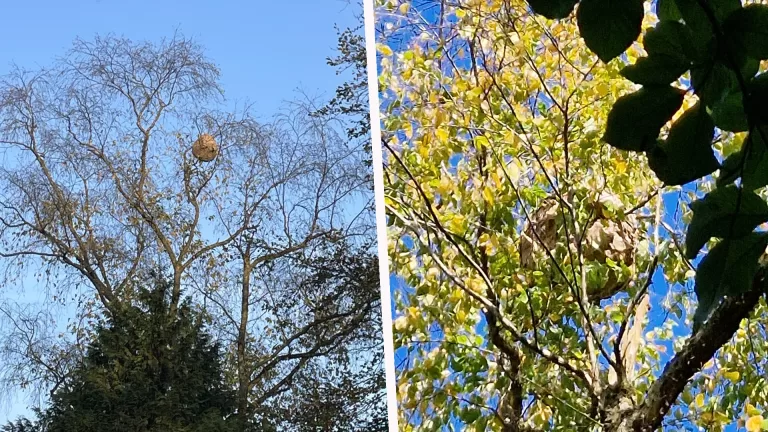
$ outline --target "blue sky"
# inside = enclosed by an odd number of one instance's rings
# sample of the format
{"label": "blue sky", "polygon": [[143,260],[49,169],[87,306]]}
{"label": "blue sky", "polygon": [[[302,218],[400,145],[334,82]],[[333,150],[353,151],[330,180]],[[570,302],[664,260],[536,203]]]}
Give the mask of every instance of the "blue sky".
{"label": "blue sky", "polygon": [[97,34],[113,33],[135,39],[157,40],[172,35],[175,28],[204,45],[209,55],[222,70],[222,83],[228,98],[251,99],[260,115],[271,115],[283,100],[291,98],[298,85],[312,95],[322,92],[330,94],[341,80],[324,61],[337,45],[334,24],[344,27],[356,24],[354,16],[359,6],[353,1],[350,5],[344,0],[319,1],[313,0],[270,1],[235,1],[165,0],[161,2],[146,0],[123,2],[104,0],[80,0],[64,2],[49,0],[40,0],[33,2],[11,2],[3,5],[4,24],[0,28],[0,72],[6,72],[11,61],[30,68],[47,65],[54,57],[62,55],[76,37],[88,39]]}
{"label": "blue sky", "polygon": [[[297,90],[301,90],[312,96],[331,96],[336,88],[347,76],[337,75],[335,70],[326,64],[326,58],[335,54],[337,36],[334,25],[344,28],[358,24],[355,17],[360,11],[357,2],[304,0],[262,2],[258,1],[234,1],[166,0],[162,1],[138,0],[123,2],[104,0],[80,0],[64,2],[51,0],[40,0],[33,2],[10,2],[2,6],[6,19],[0,29],[0,75],[7,73],[14,62],[27,70],[49,65],[55,58],[64,54],[75,38],[91,39],[94,35],[111,33],[137,40],[157,41],[165,37],[171,37],[176,30],[200,43],[222,72],[221,83],[230,102],[248,100],[259,117],[268,117],[275,113],[284,102],[298,96]],[[27,412],[25,400],[21,398],[8,405],[5,400],[0,401],[0,425]],[[0,297],[7,294],[0,289]]]}

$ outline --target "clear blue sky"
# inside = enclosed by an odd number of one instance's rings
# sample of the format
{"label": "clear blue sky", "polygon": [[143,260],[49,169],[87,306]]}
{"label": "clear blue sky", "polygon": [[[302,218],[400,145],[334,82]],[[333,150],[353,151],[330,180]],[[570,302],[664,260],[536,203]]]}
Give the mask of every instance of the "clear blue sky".
{"label": "clear blue sky", "polygon": [[[94,35],[111,33],[133,39],[154,41],[171,36],[177,30],[201,44],[223,73],[221,83],[227,99],[253,102],[257,115],[266,117],[275,113],[283,102],[297,96],[296,90],[300,89],[313,96],[330,95],[346,76],[337,76],[335,70],[326,64],[326,57],[335,54],[336,40],[335,24],[342,28],[356,25],[355,15],[361,12],[355,0],[349,4],[344,0],[237,1],[233,0],[204,1],[196,0],[133,0],[129,2],[110,0],[37,0],[33,2],[4,2],[2,11],[5,19],[0,29],[0,74],[7,73],[12,62],[28,70],[49,65],[55,58],[64,54],[75,38],[91,39]],[[27,412],[25,400],[17,400],[9,406],[0,405],[0,425]]]}
{"label": "clear blue sky", "polygon": [[0,72],[6,72],[11,61],[30,68],[49,64],[51,59],[64,53],[76,37],[90,38],[97,34],[113,33],[130,38],[155,40],[172,35],[177,28],[186,36],[194,38],[207,48],[209,55],[222,70],[222,83],[228,98],[248,99],[256,103],[255,107],[260,115],[271,115],[282,101],[291,97],[298,86],[314,95],[321,91],[330,94],[340,80],[333,69],[325,64],[325,59],[336,47],[335,23],[345,27],[355,24],[354,16],[359,7],[354,0],[350,5],[344,0],[237,1],[233,0],[204,1],[196,0],[133,0],[129,2],[110,0],[37,0],[33,2],[4,2],[3,9],[4,22],[0,29]]}

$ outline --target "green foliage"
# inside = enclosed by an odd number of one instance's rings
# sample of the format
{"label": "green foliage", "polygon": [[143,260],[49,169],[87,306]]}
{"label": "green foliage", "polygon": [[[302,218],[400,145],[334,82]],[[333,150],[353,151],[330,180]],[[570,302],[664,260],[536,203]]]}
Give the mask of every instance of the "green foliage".
{"label": "green foliage", "polygon": [[768,149],[760,134],[751,134],[747,136],[747,140],[752,140],[748,154],[744,158],[744,151],[739,151],[733,154],[726,159],[723,164],[722,174],[718,179],[718,186],[722,186],[734,182],[736,179],[741,178],[741,186],[748,191],[753,191],[768,185]]}
{"label": "green foliage", "polygon": [[[761,223],[768,221],[768,204],[758,195],[729,184],[729,186],[718,188],[701,199],[696,201],[691,204],[693,216],[686,235],[686,254],[689,259],[694,258],[710,238],[736,238],[744,236],[750,233]],[[737,201],[739,205],[738,212],[736,211]]]}
{"label": "green foliage", "polygon": [[712,109],[712,117],[717,127],[722,130],[733,132],[744,132],[748,130],[748,124],[743,102],[743,96],[741,92],[734,89],[718,104]]}
{"label": "green foliage", "polygon": [[663,21],[678,21],[682,19],[682,15],[677,7],[676,0],[657,0],[656,12],[659,18]]}
{"label": "green foliage", "polygon": [[[9,422],[1,427],[0,428],[0,432],[44,432],[44,425],[39,421],[32,421],[24,417],[20,417],[14,422]],[[38,417],[40,416],[39,410],[37,413]]]}
{"label": "green foliage", "polygon": [[695,36],[700,40],[707,41],[714,33],[713,23],[711,22],[709,14],[713,14],[717,18],[718,25],[722,23],[729,14],[741,7],[741,0],[707,0],[707,7],[711,9],[709,11],[702,7],[698,0],[675,0],[682,17],[688,27],[690,27]]}
{"label": "green foliage", "polygon": [[682,185],[712,173],[720,167],[711,145],[714,132],[714,124],[712,119],[700,103],[685,112],[671,127],[667,140],[653,149],[648,154],[650,168],[656,173],[657,177],[667,185]]}
{"label": "green foliage", "polygon": [[741,8],[728,8],[733,10],[723,25],[726,36],[745,50],[746,54],[759,60],[768,59],[768,6],[755,4],[751,4]]}
{"label": "green foliage", "polygon": [[637,60],[636,64],[625,67],[621,72],[624,77],[638,84],[645,85],[666,85],[677,81],[683,73],[689,69],[691,64],[690,55],[693,51],[692,36],[688,28],[676,21],[662,21],[658,26],[648,31],[644,39],[644,47],[649,56]]}
{"label": "green foliage", "polygon": [[670,86],[659,87],[653,86],[643,88],[633,93],[623,96],[616,101],[608,117],[608,122],[603,140],[615,147],[622,150],[643,151],[652,149],[661,129],[664,125],[682,105],[684,92]]}
{"label": "green foliage", "polygon": [[607,62],[620,55],[639,37],[644,15],[643,0],[627,0],[623,1],[605,0],[581,0],[577,12],[577,17],[580,33],[586,44],[603,62]]}
{"label": "green foliage", "polygon": [[736,239],[729,239],[719,242],[702,261],[698,267],[695,287],[698,298],[698,306],[693,318],[693,332],[697,331],[719,301],[726,296],[732,296],[740,294],[746,291],[752,286],[754,277],[758,269],[758,260],[768,245],[768,234],[762,233],[751,233],[744,237]]}
{"label": "green foliage", "polygon": [[51,405],[44,415],[48,432],[107,432],[164,431],[173,432],[234,431],[234,423],[225,419],[234,412],[234,400],[223,379],[219,349],[204,329],[202,318],[187,302],[182,304],[176,318],[169,314],[168,307],[169,294],[162,283],[155,287],[140,290],[137,304],[123,308],[109,317],[108,324],[97,329],[96,339],[89,349],[83,363],[75,372],[71,380],[53,395]]}
{"label": "green foliage", "polygon": [[[742,5],[741,0],[659,0],[657,4],[658,24],[644,34],[644,47],[647,54],[622,70],[621,75],[644,88],[617,100],[609,115],[603,140],[617,149],[647,153],[650,168],[665,185],[683,186],[710,175],[719,168],[718,188],[691,205],[693,216],[686,238],[686,254],[692,259],[712,237],[725,239],[702,262],[695,282],[699,306],[694,322],[698,327],[725,293],[733,292],[733,286],[702,275],[730,269],[730,256],[722,252],[724,245],[746,241],[758,225],[768,220],[768,204],[754,191],[768,184],[767,143],[761,126],[768,123],[768,110],[765,101],[768,96],[768,81],[758,74],[760,60],[768,59],[768,6],[760,4]],[[605,62],[620,55],[639,36],[643,2],[581,1],[578,7],[579,30],[587,46]],[[726,132],[750,132],[741,149],[725,159],[721,168],[712,146],[716,127]],[[663,128],[682,105],[684,90],[677,90],[675,85],[686,72],[690,72],[690,84],[699,102],[672,124],[666,140],[658,139]],[[739,275],[753,277],[761,251],[740,256]],[[738,277],[733,281],[741,287],[748,283]],[[741,177],[741,188],[729,185]]]}
{"label": "green foliage", "polygon": [[573,10],[579,0],[529,0],[529,5],[534,12],[550,19],[559,19],[567,17]]}
{"label": "green foliage", "polygon": [[[404,354],[397,385],[401,425],[404,431],[433,431],[457,426],[465,430],[723,430],[727,424],[762,421],[768,398],[764,376],[766,303],[763,296],[747,321],[743,313],[721,315],[741,323],[736,334],[715,331],[691,339],[679,326],[693,321],[696,331],[723,299],[753,286],[767,234],[754,233],[765,216],[764,192],[740,186],[758,184],[756,170],[742,172],[738,149],[759,160],[758,141],[718,130],[723,123],[759,135],[752,120],[760,104],[754,99],[759,62],[736,44],[713,32],[741,5],[732,1],[660,1],[661,21],[647,12],[642,50],[637,42],[605,64],[610,49],[618,52],[609,12],[603,20],[593,18],[611,8],[631,7],[626,4],[581,1],[575,17],[552,23],[530,16],[529,9],[552,16],[566,14],[566,2],[502,1],[445,3],[439,22],[424,24],[424,10],[438,3],[379,1],[384,12],[380,59],[383,127],[390,135],[385,145],[391,156],[385,166],[391,238],[389,255],[395,271],[412,290],[395,291],[394,347]],[[616,335],[619,330],[640,340],[637,350],[622,358],[628,377],[611,376],[610,358],[623,350]],[[584,305],[576,300],[607,284],[611,271],[629,278],[618,294]],[[708,243],[711,249],[697,269],[686,257],[680,240],[691,218],[688,249],[695,257]],[[606,255],[605,238],[634,253],[632,265],[624,254]],[[639,224],[638,236],[618,236],[620,223]],[[645,295],[654,315],[649,318],[635,302]],[[597,198],[611,203],[595,210],[586,204]],[[730,340],[711,353],[707,351],[720,337]],[[683,188],[661,188],[659,180]],[[686,283],[695,282],[696,301]],[[738,112],[744,100],[756,104]],[[584,40],[573,40],[578,25]],[[584,51],[587,44],[600,58]],[[694,9],[706,3],[712,10]]]}

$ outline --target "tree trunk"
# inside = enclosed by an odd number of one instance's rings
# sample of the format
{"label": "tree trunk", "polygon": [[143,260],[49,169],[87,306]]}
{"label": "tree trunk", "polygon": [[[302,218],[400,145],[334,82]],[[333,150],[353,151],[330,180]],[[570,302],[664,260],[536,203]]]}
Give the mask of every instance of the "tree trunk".
{"label": "tree trunk", "polygon": [[248,407],[249,403],[248,399],[250,382],[250,378],[248,371],[246,356],[247,330],[247,326],[249,314],[250,280],[252,269],[250,261],[250,246],[248,246],[244,257],[241,296],[240,321],[237,339],[237,370],[238,380],[237,403],[237,410],[239,429],[241,432],[245,431],[248,424]]}

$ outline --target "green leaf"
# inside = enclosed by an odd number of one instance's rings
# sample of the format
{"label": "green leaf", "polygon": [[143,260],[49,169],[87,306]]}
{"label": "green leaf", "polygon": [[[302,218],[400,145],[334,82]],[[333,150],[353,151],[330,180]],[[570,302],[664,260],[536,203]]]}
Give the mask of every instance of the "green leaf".
{"label": "green leaf", "polygon": [[648,86],[659,85],[668,85],[678,80],[680,76],[688,70],[688,65],[672,57],[658,55],[639,58],[635,64],[627,66],[620,71],[621,75],[635,83]]}
{"label": "green leaf", "polygon": [[719,175],[716,181],[716,187],[722,187],[734,182],[740,177],[741,165],[741,151],[732,154],[724,160],[721,166]]}
{"label": "green leaf", "polygon": [[748,111],[757,124],[768,124],[768,73],[763,73],[756,76],[749,82],[748,87],[750,95],[750,98]]}
{"label": "green leaf", "polygon": [[682,16],[674,0],[658,0],[656,6],[656,13],[660,20],[678,21],[682,19]]}
{"label": "green leaf", "polygon": [[463,413],[461,417],[462,421],[466,424],[471,424],[477,420],[482,414],[480,410],[476,408],[467,408]]}
{"label": "green leaf", "polygon": [[719,102],[712,107],[712,117],[717,127],[722,130],[733,132],[743,132],[748,130],[748,124],[746,114],[744,110],[742,93],[739,91],[731,91]]}
{"label": "green leaf", "polygon": [[488,421],[489,421],[487,417],[483,417],[474,422],[474,430],[478,432],[485,432],[487,428]]}
{"label": "green leaf", "polygon": [[640,35],[644,13],[643,0],[625,0],[621,1],[609,0],[582,0],[577,9],[577,19],[580,33],[586,44],[602,61],[606,63],[624,53]]}
{"label": "green leaf", "polygon": [[731,13],[725,21],[723,27],[725,33],[727,38],[732,38],[743,47],[748,55],[761,60],[768,59],[768,6],[759,4],[750,4]]}
{"label": "green leaf", "polygon": [[699,66],[694,66],[691,71],[691,84],[695,93],[706,106],[712,107],[721,102],[738,84],[735,74],[725,65],[717,61],[713,61]]}
{"label": "green leaf", "polygon": [[691,60],[697,56],[693,42],[693,36],[689,28],[677,21],[662,21],[653,28],[647,31],[644,37],[643,44],[645,49],[649,56],[662,55],[672,57],[677,59],[683,63],[690,64]]}
{"label": "green leaf", "polygon": [[723,297],[741,294],[750,288],[759,267],[758,263],[768,244],[768,233],[752,233],[744,237],[721,241],[704,257],[698,267],[695,282],[695,291],[697,295],[698,303],[693,319],[694,332],[702,325]]}
{"label": "green leaf", "polygon": [[675,81],[690,68],[695,51],[691,41],[692,37],[689,30],[681,23],[673,21],[662,21],[654,28],[647,31],[644,37],[644,47],[648,56],[637,60],[635,64],[624,68],[620,73],[626,78],[638,84],[645,85],[666,85]]}
{"label": "green leaf", "polygon": [[720,167],[711,146],[714,133],[714,124],[712,119],[701,104],[697,104],[688,110],[672,125],[666,142],[652,149],[648,155],[650,168],[656,173],[657,177],[667,185],[682,185],[712,173]]}
{"label": "green leaf", "polygon": [[635,151],[645,151],[653,147],[661,129],[681,106],[685,92],[670,86],[655,87],[644,87],[633,93],[620,97],[614,104],[608,116],[606,129],[603,140],[617,149]]}
{"label": "green leaf", "polygon": [[528,0],[528,3],[534,13],[541,15],[549,19],[562,19],[568,17],[573,10],[578,0]]}
{"label": "green leaf", "polygon": [[[744,190],[753,191],[762,187],[768,185],[768,151],[760,133],[754,133],[749,135],[747,139],[753,140],[748,156],[744,162],[743,175],[741,169],[742,156],[744,150],[734,153],[725,160],[721,169],[721,174],[717,182],[718,185],[730,183],[741,177]],[[745,146],[748,141],[745,140]]]}
{"label": "green leaf", "polygon": [[[732,239],[742,237],[752,232],[760,224],[768,221],[768,204],[759,196],[753,192],[741,189],[733,185],[729,185],[724,187],[715,189],[703,198],[692,203],[691,208],[693,216],[686,235],[686,255],[688,259],[693,259],[710,238],[724,238],[730,235]],[[738,214],[736,212],[736,204],[741,194]]]}
{"label": "green leaf", "polygon": [[[698,0],[675,0],[678,9],[687,26],[689,26],[699,41],[705,42],[714,34],[710,20]],[[741,0],[707,0],[708,6],[711,7],[718,22],[721,23],[734,11],[741,8]]]}
{"label": "green leaf", "polygon": [[434,404],[437,406],[442,406],[447,400],[447,394],[444,390],[440,389],[435,392],[433,399]]}
{"label": "green leaf", "polygon": [[[710,53],[710,57],[703,61],[694,65],[691,69],[691,84],[694,92],[705,105],[709,107],[713,107],[724,100],[730,94],[735,91],[739,91],[739,83],[738,78],[731,68],[724,62],[723,53]],[[740,63],[740,71],[742,77],[751,77],[755,75],[760,65],[757,60],[744,56],[744,61]]]}

